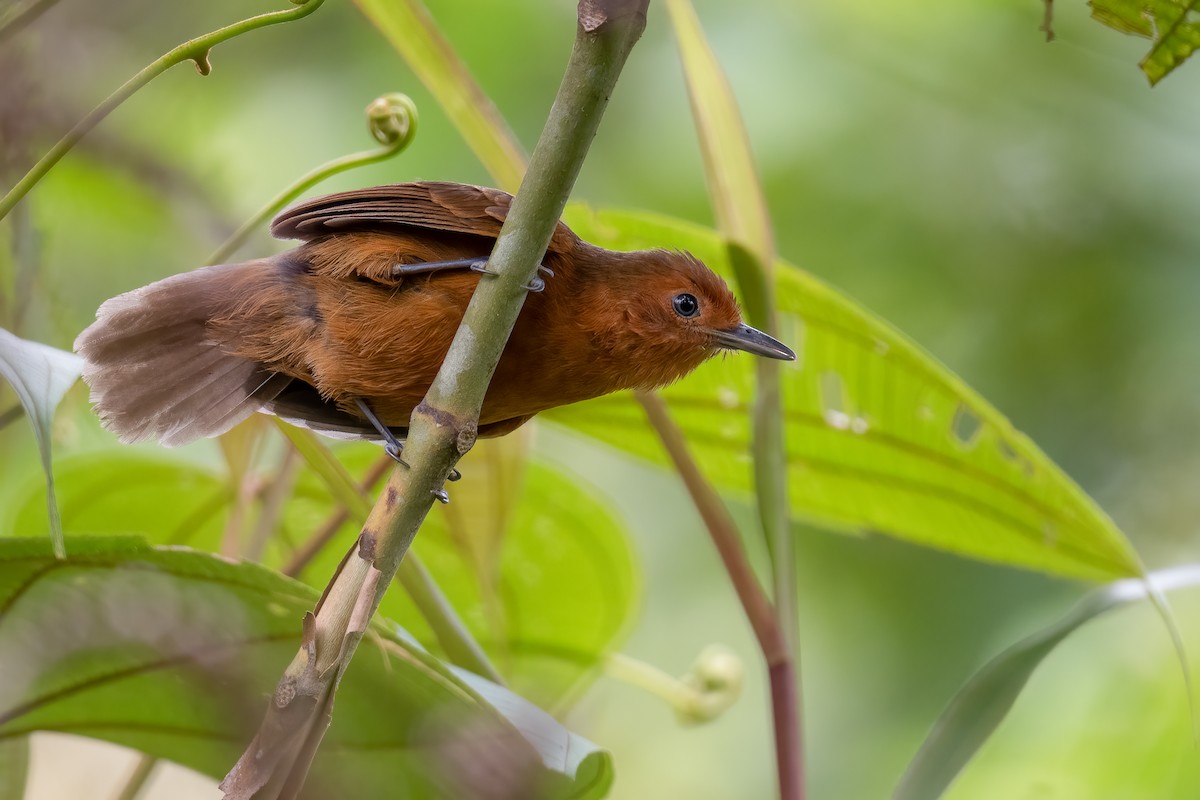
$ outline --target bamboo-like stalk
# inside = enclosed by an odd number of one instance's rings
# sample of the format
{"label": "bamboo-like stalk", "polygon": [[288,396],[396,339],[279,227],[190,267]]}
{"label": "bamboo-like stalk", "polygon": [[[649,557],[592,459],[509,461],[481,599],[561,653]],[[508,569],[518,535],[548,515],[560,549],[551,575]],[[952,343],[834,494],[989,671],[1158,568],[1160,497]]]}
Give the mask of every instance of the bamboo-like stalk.
{"label": "bamboo-like stalk", "polygon": [[580,0],[574,49],[550,116],[490,258],[489,269],[497,275],[480,281],[444,362],[423,402],[412,413],[405,453],[409,469],[397,468],[371,511],[355,545],[336,572],[313,613],[306,616],[300,650],[281,678],[257,735],[221,785],[229,800],[297,797],[331,718],[335,690],[385,591],[394,576],[431,504],[460,457],[474,444],[483,397],[523,303],[527,285],[536,272],[627,55],[644,27],[647,0]]}

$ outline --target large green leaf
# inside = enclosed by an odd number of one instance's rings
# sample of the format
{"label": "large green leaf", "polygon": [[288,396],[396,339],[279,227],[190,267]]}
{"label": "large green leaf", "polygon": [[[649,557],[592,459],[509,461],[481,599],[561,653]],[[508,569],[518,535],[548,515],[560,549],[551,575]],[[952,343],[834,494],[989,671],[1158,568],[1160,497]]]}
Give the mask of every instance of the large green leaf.
{"label": "large green leaf", "polygon": [[[574,696],[604,656],[619,645],[632,621],[638,598],[638,575],[623,525],[577,478],[533,463],[524,475],[505,451],[483,446],[469,453],[462,463],[463,481],[450,485],[452,504],[431,511],[414,547],[456,609],[514,688],[544,707],[555,707]],[[62,458],[57,469],[67,534],[137,534],[156,544],[184,544],[214,551],[219,545],[232,494],[223,477],[163,453],[129,448]],[[289,560],[291,553],[335,510],[327,480],[305,466],[281,518],[281,530],[265,550],[264,563],[275,568]],[[0,509],[0,535],[37,534],[45,487],[31,480],[8,509]],[[322,589],[357,532],[358,524],[350,520],[300,577],[314,587]],[[383,599],[382,613],[399,621],[421,641],[433,647],[434,635],[406,594],[396,587]],[[337,455],[352,474],[363,474],[381,451],[370,444],[338,446]]]}
{"label": "large green leaf", "polygon": [[1093,18],[1118,31],[1153,39],[1153,45],[1139,65],[1153,86],[1191,56],[1200,45],[1200,0],[1089,0]]}
{"label": "large green leaf", "polygon": [[1128,579],[1116,582],[1092,592],[1064,617],[1006,649],[990,661],[963,686],[940,716],[894,792],[892,800],[933,800],[941,796],[1005,718],[1034,671],[1059,643],[1092,619],[1123,606],[1146,598],[1150,585],[1161,591],[1200,585],[1200,565],[1187,565],[1153,573],[1145,579]]}
{"label": "large green leaf", "polygon": [[78,378],[82,368],[82,360],[73,354],[38,343],[21,339],[0,328],[0,374],[13,388],[33,425],[47,486],[47,507],[49,518],[49,533],[57,555],[63,556],[63,534],[54,493],[54,481],[51,463],[51,425],[55,409],[65,393]]}
{"label": "large green leaf", "polygon": [[[260,567],[181,548],[150,548],[138,540],[98,538],[72,539],[71,558],[55,561],[44,539],[0,540],[0,742],[44,730],[82,734],[135,748],[217,777],[232,765],[263,714],[263,698],[298,647],[301,616],[315,604],[316,591]],[[335,718],[307,785],[306,796],[361,797],[394,796],[401,787],[409,798],[472,796],[478,781],[495,775],[476,768],[482,759],[498,759],[524,795],[575,797],[600,797],[611,780],[610,757],[545,718],[537,740],[522,734],[529,727],[518,711],[510,722],[504,713],[522,706],[498,686],[487,687],[488,696],[502,700],[505,710],[489,703],[477,689],[407,640],[403,632],[379,620],[339,688]],[[582,752],[583,758],[563,759],[564,741]]]}
{"label": "large green leaf", "polygon": [[[1103,511],[1022,433],[955,375],[893,328],[809,274],[788,265],[779,266],[776,285],[781,337],[795,348],[800,358],[782,369],[789,492],[793,514],[825,526],[857,532],[876,532],[981,559],[1094,580],[1140,574],[1139,562],[1127,541]],[[747,493],[751,487],[749,406],[754,383],[750,357],[730,354],[713,360],[662,393],[675,419],[688,435],[695,455],[710,479],[724,489]],[[593,212],[573,206],[566,219],[581,236],[597,244],[618,249],[673,247],[689,250],[726,277],[730,272],[724,241],[713,231],[660,216],[625,212]],[[631,396],[621,393],[545,413],[545,417],[652,461],[667,461]]]}

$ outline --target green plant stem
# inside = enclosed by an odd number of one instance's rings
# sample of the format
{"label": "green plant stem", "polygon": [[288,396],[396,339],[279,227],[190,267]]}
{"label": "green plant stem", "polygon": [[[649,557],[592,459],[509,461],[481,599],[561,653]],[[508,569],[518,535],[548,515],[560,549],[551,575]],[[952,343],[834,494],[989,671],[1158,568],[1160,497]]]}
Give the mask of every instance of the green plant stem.
{"label": "green plant stem", "polygon": [[[503,679],[483,649],[473,637],[415,552],[400,565],[396,576],[430,627],[442,648],[454,663],[502,685]],[[335,499],[360,523],[370,518],[372,507],[366,488],[373,485],[378,478],[357,485],[342,465],[312,432],[298,428],[276,419],[276,424],[301,455],[328,486]],[[394,462],[384,455],[376,466],[385,470]],[[335,526],[326,541],[337,531]],[[376,474],[374,467],[367,477]]]}
{"label": "green plant stem", "polygon": [[272,216],[307,189],[339,173],[355,168],[386,160],[403,149],[404,145],[391,145],[351,154],[329,161],[307,173],[286,189],[273,198],[243,224],[224,242],[219,246],[209,258],[209,264],[222,263],[247,241],[250,235]]}
{"label": "green plant stem", "polygon": [[[750,323],[773,336],[779,336],[774,296],[775,243],[769,215],[741,116],[730,85],[705,39],[689,0],[668,0],[667,4],[678,35],[692,111],[701,144],[709,192]],[[775,618],[788,650],[792,677],[776,684],[773,677],[782,667],[772,667],[777,745],[784,740],[802,748],[798,636],[798,603],[795,548],[789,523],[787,482],[788,468],[785,451],[779,362],[757,359],[752,448],[757,507],[764,538],[771,556]],[[804,797],[802,753],[780,753],[780,791],[783,798]],[[786,718],[780,718],[778,704],[787,701],[795,707]],[[780,731],[779,723],[786,723],[791,730]]]}
{"label": "green plant stem", "polygon": [[32,0],[21,7],[12,8],[0,18],[0,43],[17,33],[32,22],[45,11],[55,4],[58,0]]}
{"label": "green plant stem", "polygon": [[254,215],[243,223],[210,257],[208,264],[221,264],[240,247],[258,227],[306,190],[341,172],[386,160],[398,154],[411,143],[415,135],[417,118],[415,104],[405,95],[393,94],[377,98],[367,109],[372,134],[382,143],[380,147],[336,158],[311,170],[275,196]]}
{"label": "green plant stem", "polygon": [[437,101],[499,188],[512,192],[519,186],[527,164],[527,157],[516,137],[490,99],[474,79],[466,66],[446,40],[420,0],[355,0],[356,4],[399,53]]}
{"label": "green plant stem", "polygon": [[145,754],[141,754],[134,767],[117,794],[114,796],[114,800],[136,800],[141,794],[159,761],[156,757]]}
{"label": "green plant stem", "polygon": [[362,636],[433,502],[459,458],[474,444],[484,394],[526,296],[525,286],[535,275],[627,55],[644,27],[646,1],[581,0],[575,45],[554,106],[487,265],[496,275],[479,282],[446,358],[423,402],[412,412],[405,454],[410,468],[396,468],[367,519],[355,545],[336,572],[313,613],[306,617],[301,647],[279,683],[258,734],[221,785],[230,800],[297,797],[331,718],[334,694]]}
{"label": "green plant stem", "polygon": [[175,65],[184,61],[193,61],[202,75],[207,75],[211,70],[209,55],[213,47],[227,40],[256,29],[301,18],[316,10],[325,0],[307,0],[292,9],[270,12],[237,22],[186,42],[171,50],[137,73],[81,120],[38,161],[35,165],[0,201],[0,219],[6,216],[16,204],[81,139],[123,102],[156,77]]}
{"label": "green plant stem", "polygon": [[[668,704],[678,716],[681,722],[688,724],[702,724],[716,719],[733,705],[741,691],[740,661],[723,648],[708,648],[684,677],[678,678],[651,664],[621,653],[611,653],[604,659],[603,668],[607,676],[648,692]],[[706,681],[698,675],[704,668],[703,660],[710,657],[709,650],[716,650],[715,658],[737,663],[731,681]]]}

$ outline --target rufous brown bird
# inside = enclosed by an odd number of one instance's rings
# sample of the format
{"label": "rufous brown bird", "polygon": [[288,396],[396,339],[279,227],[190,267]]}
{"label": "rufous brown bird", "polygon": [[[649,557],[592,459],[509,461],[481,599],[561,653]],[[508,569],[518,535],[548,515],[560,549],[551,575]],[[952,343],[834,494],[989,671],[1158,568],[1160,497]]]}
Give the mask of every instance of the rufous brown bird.
{"label": "rufous brown bird", "polygon": [[[385,440],[396,458],[414,407],[422,400],[446,354],[492,248],[512,199],[500,190],[443,182],[420,182],[373,187],[310,200],[285,211],[271,226],[275,236],[302,240],[301,246],[276,256],[184,272],[106,301],[74,345],[86,362],[83,373],[101,421],[128,443],[153,437],[170,447],[223,433],[258,410],[335,437]],[[479,435],[496,436],[512,431],[540,411],[628,388],[651,389],[672,383],[721,350],[737,349],[776,359],[793,360],[796,355],[780,342],[744,324],[732,293],[718,276],[688,253],[662,250],[617,253],[585,243],[560,221],[488,390],[481,411]]]}

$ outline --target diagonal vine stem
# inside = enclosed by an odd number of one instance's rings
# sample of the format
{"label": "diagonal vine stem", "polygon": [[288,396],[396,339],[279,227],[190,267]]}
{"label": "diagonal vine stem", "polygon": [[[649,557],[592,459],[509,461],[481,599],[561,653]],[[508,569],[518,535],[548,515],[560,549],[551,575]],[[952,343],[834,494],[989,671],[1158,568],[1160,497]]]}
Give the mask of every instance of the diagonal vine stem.
{"label": "diagonal vine stem", "polygon": [[396,155],[407,147],[415,136],[417,121],[417,108],[408,96],[400,93],[389,93],[376,98],[366,109],[369,130],[381,146],[373,149],[339,157],[319,166],[302,176],[274,197],[249,219],[210,256],[208,264],[221,264],[245,242],[253,232],[273,215],[306,190],[335,175],[358,167],[380,162]]}
{"label": "diagonal vine stem", "polygon": [[574,49],[551,113],[487,265],[496,275],[478,284],[448,354],[423,402],[413,411],[405,450],[409,469],[396,469],[369,515],[355,545],[333,577],[320,603],[306,618],[300,650],[281,678],[257,735],[221,785],[229,800],[297,798],[331,718],[335,691],[371,619],[432,504],[457,461],[474,444],[483,397],[542,258],[624,62],[645,25],[646,0],[580,0]]}

